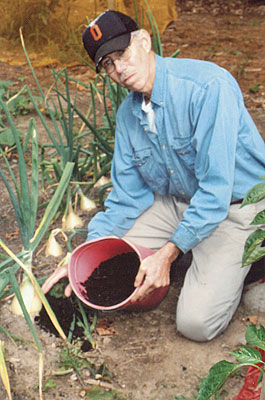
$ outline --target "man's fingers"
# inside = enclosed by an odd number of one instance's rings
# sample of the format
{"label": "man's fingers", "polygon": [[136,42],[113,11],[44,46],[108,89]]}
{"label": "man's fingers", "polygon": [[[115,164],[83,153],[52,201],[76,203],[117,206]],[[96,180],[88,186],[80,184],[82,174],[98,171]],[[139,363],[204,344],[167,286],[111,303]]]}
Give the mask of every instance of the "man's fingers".
{"label": "man's fingers", "polygon": [[142,284],[144,285],[140,286],[136,293],[131,300],[133,302],[144,299],[146,297],[152,292],[153,288],[150,287],[150,286]]}
{"label": "man's fingers", "polygon": [[70,284],[70,282],[66,287],[64,293],[66,297],[70,297],[72,293],[72,288]]}
{"label": "man's fingers", "polygon": [[140,269],[139,269],[138,273],[135,279],[134,286],[136,287],[140,286],[143,281],[143,280],[145,276],[145,272]]}
{"label": "man's fingers", "polygon": [[132,298],[131,301],[133,302],[139,300],[141,300],[147,296],[153,291],[154,287],[152,283],[150,281],[146,276],[146,273],[140,269],[138,273],[139,277],[139,282],[138,289],[135,294]]}
{"label": "man's fingers", "polygon": [[68,266],[66,265],[62,265],[64,266],[61,266],[57,269],[54,272],[44,283],[42,286],[42,290],[45,295],[60,279],[61,279],[68,276]]}

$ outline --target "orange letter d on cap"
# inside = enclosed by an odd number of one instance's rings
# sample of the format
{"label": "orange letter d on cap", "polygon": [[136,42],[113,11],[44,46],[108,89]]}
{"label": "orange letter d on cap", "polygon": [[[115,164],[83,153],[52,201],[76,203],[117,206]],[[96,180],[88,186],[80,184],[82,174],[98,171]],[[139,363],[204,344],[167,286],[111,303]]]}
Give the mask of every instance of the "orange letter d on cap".
{"label": "orange letter d on cap", "polygon": [[95,41],[97,41],[102,37],[102,33],[98,25],[96,24],[95,24],[91,26],[90,31],[92,36]]}

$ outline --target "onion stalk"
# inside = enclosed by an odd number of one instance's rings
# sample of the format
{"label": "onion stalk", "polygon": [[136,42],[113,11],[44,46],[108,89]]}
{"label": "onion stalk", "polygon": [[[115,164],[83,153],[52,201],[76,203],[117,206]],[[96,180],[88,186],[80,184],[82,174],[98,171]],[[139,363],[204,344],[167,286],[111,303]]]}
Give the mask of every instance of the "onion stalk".
{"label": "onion stalk", "polygon": [[11,392],[9,379],[6,365],[5,361],[4,352],[4,348],[3,350],[4,345],[2,341],[0,341],[0,374],[1,378],[6,390],[8,397],[9,400],[12,400],[12,397]]}

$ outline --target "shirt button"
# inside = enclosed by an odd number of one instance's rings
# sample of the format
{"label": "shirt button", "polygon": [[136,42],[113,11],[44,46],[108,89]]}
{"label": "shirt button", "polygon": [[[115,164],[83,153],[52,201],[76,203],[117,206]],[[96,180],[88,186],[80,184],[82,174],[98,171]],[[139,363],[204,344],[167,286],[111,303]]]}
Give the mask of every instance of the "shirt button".
{"label": "shirt button", "polygon": [[166,148],[166,146],[164,145],[162,145],[162,149],[165,150]]}
{"label": "shirt button", "polygon": [[163,101],[162,102],[161,100],[160,105],[163,105]]}
{"label": "shirt button", "polygon": [[172,169],[169,171],[171,175],[174,173],[174,170]]}

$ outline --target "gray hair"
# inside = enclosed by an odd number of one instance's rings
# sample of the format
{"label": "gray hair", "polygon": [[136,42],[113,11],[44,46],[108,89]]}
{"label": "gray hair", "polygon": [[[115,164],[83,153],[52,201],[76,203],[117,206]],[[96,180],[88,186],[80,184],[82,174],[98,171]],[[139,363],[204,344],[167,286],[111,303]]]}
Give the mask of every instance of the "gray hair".
{"label": "gray hair", "polygon": [[138,39],[139,39],[141,33],[141,29],[131,32],[131,37]]}

